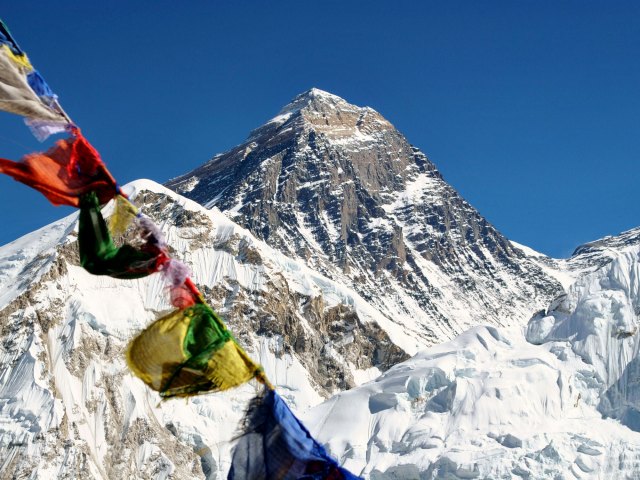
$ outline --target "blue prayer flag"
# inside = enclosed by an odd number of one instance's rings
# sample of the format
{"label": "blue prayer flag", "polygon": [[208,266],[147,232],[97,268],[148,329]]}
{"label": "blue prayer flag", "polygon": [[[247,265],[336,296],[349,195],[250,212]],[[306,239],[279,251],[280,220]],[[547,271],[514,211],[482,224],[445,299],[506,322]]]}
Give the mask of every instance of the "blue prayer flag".
{"label": "blue prayer flag", "polygon": [[341,467],[310,434],[275,391],[269,389],[265,395],[254,399],[245,417],[245,430],[233,452],[232,465],[228,475],[228,480],[256,480],[260,479],[295,480],[358,480],[359,478]]}

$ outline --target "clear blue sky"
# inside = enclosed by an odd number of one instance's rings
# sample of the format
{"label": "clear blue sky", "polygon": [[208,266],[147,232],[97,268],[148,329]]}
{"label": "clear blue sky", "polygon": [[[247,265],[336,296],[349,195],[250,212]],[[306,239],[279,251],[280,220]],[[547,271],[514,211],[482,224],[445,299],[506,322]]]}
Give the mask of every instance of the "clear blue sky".
{"label": "clear blue sky", "polygon": [[[273,116],[295,95],[314,86],[335,93],[353,103],[374,107],[432,159],[446,179],[506,236],[555,257],[568,256],[578,244],[640,225],[638,210],[640,166],[640,3],[617,1],[439,1],[180,1],[47,2],[23,0],[5,3],[0,14],[31,59],[59,95],[62,105],[96,146],[120,183],[143,177],[163,182],[208,160],[211,156],[243,141],[248,132]],[[0,245],[72,211],[49,205],[38,193],[7,178],[0,178],[1,219]],[[19,117],[0,112],[0,156],[15,159],[32,150],[46,148],[33,139]]]}

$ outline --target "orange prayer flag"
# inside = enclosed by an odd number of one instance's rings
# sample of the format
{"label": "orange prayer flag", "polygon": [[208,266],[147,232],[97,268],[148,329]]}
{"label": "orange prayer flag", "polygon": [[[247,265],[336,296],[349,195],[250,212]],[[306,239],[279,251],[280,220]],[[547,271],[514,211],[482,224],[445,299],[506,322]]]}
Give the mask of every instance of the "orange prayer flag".
{"label": "orange prayer flag", "polygon": [[54,205],[67,205],[79,207],[79,197],[92,191],[96,193],[101,204],[105,203],[114,197],[117,192],[117,187],[115,181],[104,165],[99,154],[82,135],[77,128],[74,132],[75,136],[65,140],[58,141],[54,147],[44,153],[34,153],[27,155],[19,162],[4,159],[0,159],[0,172],[10,176],[16,180],[29,186],[39,191]]}

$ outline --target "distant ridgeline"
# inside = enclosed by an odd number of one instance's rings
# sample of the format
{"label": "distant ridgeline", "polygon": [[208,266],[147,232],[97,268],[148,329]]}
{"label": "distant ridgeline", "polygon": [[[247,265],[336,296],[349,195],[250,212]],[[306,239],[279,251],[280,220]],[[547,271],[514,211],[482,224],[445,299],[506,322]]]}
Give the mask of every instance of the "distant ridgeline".
{"label": "distant ridgeline", "polygon": [[[263,369],[250,358],[205,299],[191,279],[188,267],[170,256],[169,249],[159,228],[127,199],[96,151],[61,107],[56,96],[13,38],[4,23],[0,22],[0,109],[23,116],[36,137],[43,142],[52,133],[68,132],[69,138],[59,141],[44,153],[27,154],[19,163],[0,158],[0,171],[39,191],[54,205],[69,205],[80,209],[78,240],[81,265],[92,274],[124,279],[136,279],[159,272],[167,284],[171,303],[177,310],[155,321],[130,342],[127,352],[127,362],[132,372],[164,398],[183,397],[229,389],[254,379],[264,385],[263,391],[251,402],[244,419],[244,432],[234,450],[229,479],[263,478],[276,479],[353,479],[358,478],[339,466],[293,414],[266,377]],[[117,246],[113,239],[122,236],[130,227],[135,231],[135,241]],[[107,224],[100,207],[110,201],[115,201],[114,211]]]}

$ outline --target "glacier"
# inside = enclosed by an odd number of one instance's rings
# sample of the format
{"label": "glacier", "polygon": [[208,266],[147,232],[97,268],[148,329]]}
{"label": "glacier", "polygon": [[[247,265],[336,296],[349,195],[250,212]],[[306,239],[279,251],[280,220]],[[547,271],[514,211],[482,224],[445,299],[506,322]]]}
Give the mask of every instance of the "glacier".
{"label": "glacier", "polygon": [[[589,251],[588,256],[607,262],[596,268],[582,269],[567,291],[531,319],[524,328],[475,327],[447,343],[426,349],[407,361],[396,365],[372,382],[337,395],[303,416],[310,428],[349,469],[370,479],[501,478],[640,478],[640,410],[637,325],[640,308],[640,243]],[[564,263],[566,268],[586,265],[580,255]],[[636,238],[640,228],[621,235]]]}

